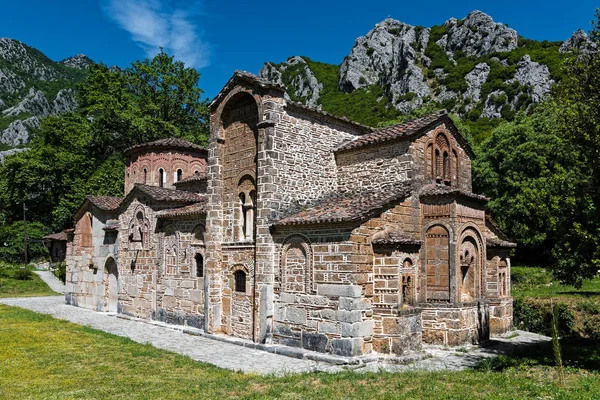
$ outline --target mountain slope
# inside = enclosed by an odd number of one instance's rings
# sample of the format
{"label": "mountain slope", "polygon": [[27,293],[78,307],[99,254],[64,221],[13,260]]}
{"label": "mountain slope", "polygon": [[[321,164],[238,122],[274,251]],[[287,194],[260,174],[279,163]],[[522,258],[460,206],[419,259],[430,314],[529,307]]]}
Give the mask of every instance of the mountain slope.
{"label": "mountain slope", "polygon": [[552,84],[561,79],[561,67],[566,53],[574,48],[585,49],[592,45],[583,31],[579,31],[565,42],[540,42],[520,37],[515,30],[495,21],[490,16],[475,10],[462,20],[451,18],[442,25],[429,28],[414,26],[389,18],[379,23],[363,37],[357,38],[350,53],[339,66],[315,62],[305,57],[295,56],[280,64],[267,62],[259,72],[259,76],[284,85],[293,100],[371,125],[387,120],[400,118],[425,105],[432,108],[444,108],[480,126],[492,127],[502,119],[511,120],[519,110],[528,110],[531,105],[540,101],[550,91]]}
{"label": "mountain slope", "polygon": [[0,38],[0,147],[5,149],[26,144],[29,140],[29,132],[33,129],[39,128],[41,119],[50,115],[57,115],[74,109],[78,106],[74,96],[75,85],[83,79],[86,69],[93,61],[84,55],[79,55],[57,62],[51,60],[39,51],[16,40],[5,38]]}

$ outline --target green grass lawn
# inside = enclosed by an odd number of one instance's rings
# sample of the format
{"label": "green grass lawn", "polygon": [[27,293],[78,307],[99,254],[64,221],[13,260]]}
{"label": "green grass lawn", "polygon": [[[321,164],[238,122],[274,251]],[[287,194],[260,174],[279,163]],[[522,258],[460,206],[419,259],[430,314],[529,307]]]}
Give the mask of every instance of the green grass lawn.
{"label": "green grass lawn", "polygon": [[377,399],[425,398],[464,399],[468,398],[491,399],[552,398],[597,399],[600,392],[600,374],[596,371],[600,357],[598,350],[581,352],[576,360],[566,356],[567,374],[565,387],[557,386],[556,371],[551,365],[550,349],[546,347],[515,356],[504,356],[496,361],[483,363],[479,369],[460,372],[364,373],[346,372],[334,374],[310,373],[280,377],[263,377],[232,372],[194,361],[185,357],[126,339],[21,309],[0,305],[0,399],[144,399],[279,398],[285,399],[342,398]]}
{"label": "green grass lawn", "polygon": [[20,270],[20,266],[14,266],[6,264],[2,264],[0,267],[0,298],[19,297],[30,297],[45,296],[60,295],[52,290],[41,280],[39,276],[32,272],[28,275],[29,279],[17,279]]}
{"label": "green grass lawn", "polygon": [[552,277],[551,273],[546,269],[534,267],[525,267],[513,266],[511,270],[512,276],[512,295],[516,298],[554,298],[564,300],[575,300],[585,298],[600,298],[600,276],[596,276],[592,281],[584,281],[582,288],[578,288],[562,285]]}

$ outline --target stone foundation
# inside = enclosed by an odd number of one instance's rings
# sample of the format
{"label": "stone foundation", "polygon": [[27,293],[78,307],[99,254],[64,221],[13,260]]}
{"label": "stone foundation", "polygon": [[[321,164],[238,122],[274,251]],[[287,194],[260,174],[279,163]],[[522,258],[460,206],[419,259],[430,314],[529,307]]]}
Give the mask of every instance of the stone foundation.
{"label": "stone foundation", "polygon": [[489,305],[485,303],[472,303],[466,304],[461,305],[432,305],[422,306],[423,309],[422,314],[423,331],[422,335],[424,343],[440,345],[458,346],[468,344],[479,344],[489,339],[489,330],[487,321],[489,317]]}
{"label": "stone foundation", "polygon": [[511,330],[513,326],[513,301],[512,296],[508,298],[490,300],[489,314],[490,318],[489,322],[490,324],[490,335],[500,335],[505,334]]}

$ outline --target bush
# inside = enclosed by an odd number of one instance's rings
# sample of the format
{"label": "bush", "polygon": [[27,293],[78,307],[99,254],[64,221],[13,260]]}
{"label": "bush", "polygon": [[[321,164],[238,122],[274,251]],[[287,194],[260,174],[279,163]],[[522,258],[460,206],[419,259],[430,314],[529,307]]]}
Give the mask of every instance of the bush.
{"label": "bush", "polygon": [[14,271],[13,275],[14,279],[21,280],[31,280],[33,279],[33,275],[32,268],[29,266],[22,266],[20,267]]}
{"label": "bush", "polygon": [[58,279],[64,283],[66,283],[66,264],[65,262],[61,262],[56,265],[56,269],[54,270],[54,274],[56,275]]}
{"label": "bush", "polygon": [[[520,329],[549,336],[551,333],[551,326],[553,315],[551,304],[547,302],[526,301],[522,299],[515,299],[513,303],[513,316],[515,326]],[[575,316],[566,303],[557,303],[558,310],[559,334],[562,336],[569,336],[572,332],[575,319]]]}

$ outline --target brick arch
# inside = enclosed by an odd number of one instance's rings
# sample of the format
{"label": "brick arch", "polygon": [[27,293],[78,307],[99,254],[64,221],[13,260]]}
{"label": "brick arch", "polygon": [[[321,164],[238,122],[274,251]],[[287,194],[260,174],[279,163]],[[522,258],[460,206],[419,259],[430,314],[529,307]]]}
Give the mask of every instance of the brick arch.
{"label": "brick arch", "polygon": [[[467,223],[461,226],[461,232],[459,236],[457,258],[458,265],[457,272],[459,300],[472,301],[473,299],[482,297],[484,289],[485,264],[486,256],[481,232],[475,224]],[[475,251],[477,254],[466,256],[467,251]]]}
{"label": "brick arch", "polygon": [[279,279],[279,283],[278,288],[281,293],[291,292],[302,293],[314,293],[313,264],[313,256],[310,241],[307,237],[299,234],[294,234],[287,237],[283,242],[280,257],[280,267],[277,275]]}
{"label": "brick arch", "polygon": [[253,93],[251,89],[240,86],[237,86],[230,91],[221,102],[213,114],[217,116],[216,121],[217,125],[212,127],[211,132],[219,139],[223,139],[223,127],[222,115],[226,108],[233,99],[235,101],[238,96],[245,95],[252,97],[256,104],[258,112],[258,123],[262,121],[264,113],[262,99],[257,93]]}
{"label": "brick arch", "polygon": [[426,294],[425,298],[427,302],[451,302],[451,282],[452,272],[451,268],[452,264],[451,249],[452,235],[451,231],[447,225],[438,222],[430,224],[426,229],[424,234],[425,240],[425,253],[424,262]]}
{"label": "brick arch", "polygon": [[193,228],[192,233],[192,238],[191,240],[192,244],[197,245],[204,245],[205,243],[205,238],[206,228],[204,224],[198,224]]}

